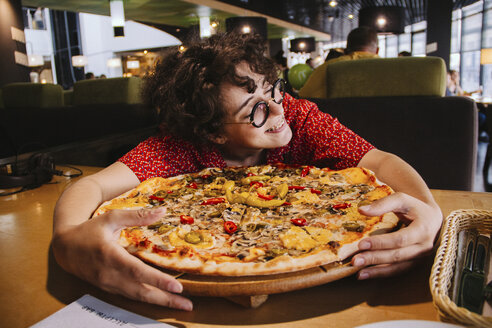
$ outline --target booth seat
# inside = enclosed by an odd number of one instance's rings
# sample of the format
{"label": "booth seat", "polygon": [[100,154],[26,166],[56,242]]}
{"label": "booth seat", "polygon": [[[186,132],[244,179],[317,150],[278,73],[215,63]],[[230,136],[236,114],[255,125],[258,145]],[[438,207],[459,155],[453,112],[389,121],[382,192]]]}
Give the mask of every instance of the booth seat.
{"label": "booth seat", "polygon": [[60,85],[52,84],[46,84],[21,82],[23,83],[14,83],[8,84],[2,87],[3,103],[5,108],[15,109],[16,108],[24,108],[28,107],[33,108],[49,108],[60,107],[64,105],[63,94],[63,89]]}
{"label": "booth seat", "polygon": [[73,93],[73,99],[72,103],[74,106],[83,105],[95,105],[118,104],[138,104],[143,103],[140,94],[142,80],[137,77],[125,77],[121,78],[95,79],[78,81],[74,84]]}
{"label": "booth seat", "polygon": [[64,90],[63,93],[64,104],[65,106],[69,106],[73,105],[73,90]]}
{"label": "booth seat", "polygon": [[353,60],[336,62],[326,66],[326,85],[321,87],[326,88],[328,98],[369,97],[404,96],[444,96],[446,87],[446,67],[444,61],[438,57],[401,57],[397,58],[380,58]]}
{"label": "booth seat", "polygon": [[473,186],[477,156],[478,122],[476,104],[471,99],[463,97],[398,96],[392,97],[363,97],[324,99],[310,99],[318,104],[320,109],[337,118],[343,124],[373,144],[378,149],[396,154],[407,162],[419,172],[430,188],[473,191]]}
{"label": "booth seat", "polygon": [[339,119],[342,123],[366,139],[379,149],[396,154],[413,166],[422,176],[430,188],[461,190],[472,190],[477,157],[478,123],[478,111],[474,101],[464,97],[444,97],[446,84],[446,69],[443,59],[435,57],[405,57],[403,58],[388,58],[366,59],[338,62],[327,65],[326,77],[327,99],[311,99],[324,111]]}
{"label": "booth seat", "polygon": [[[64,93],[60,86],[36,84],[11,84],[3,87],[3,94],[6,99],[5,108],[0,111],[0,159],[28,152],[71,148],[70,156],[64,156],[63,160],[72,164],[97,165],[107,165],[132,148],[145,138],[155,133],[157,124],[157,115],[155,111],[140,101],[140,78],[126,78],[91,80],[76,82],[72,94]],[[97,160],[87,146],[89,142],[99,149],[104,142],[104,154],[100,154],[97,158],[106,158],[104,162]],[[25,90],[40,90],[38,96],[33,99],[26,99]],[[57,95],[57,100],[48,102],[42,94],[47,91]],[[67,104],[62,107],[65,97]],[[88,153],[81,154],[83,148]],[[72,97],[71,106],[67,103]]]}

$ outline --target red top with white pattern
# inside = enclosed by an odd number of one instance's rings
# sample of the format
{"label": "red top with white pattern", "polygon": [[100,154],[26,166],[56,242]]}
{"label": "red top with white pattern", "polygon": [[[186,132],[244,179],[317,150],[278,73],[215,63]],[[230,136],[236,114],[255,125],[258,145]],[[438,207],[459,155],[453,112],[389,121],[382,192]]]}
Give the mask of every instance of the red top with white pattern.
{"label": "red top with white pattern", "polygon": [[[370,150],[374,148],[371,144],[343,125],[335,118],[319,110],[316,104],[302,99],[296,99],[286,93],[283,105],[285,117],[293,132],[292,140],[286,146],[267,150],[267,164],[277,163],[311,165],[336,169],[342,169],[356,166],[364,155]],[[213,144],[196,145],[174,136],[155,136],[147,139],[118,160],[130,168],[141,181],[154,177],[169,177],[187,173],[197,172],[204,168],[211,167],[223,168],[227,166],[222,155]]]}

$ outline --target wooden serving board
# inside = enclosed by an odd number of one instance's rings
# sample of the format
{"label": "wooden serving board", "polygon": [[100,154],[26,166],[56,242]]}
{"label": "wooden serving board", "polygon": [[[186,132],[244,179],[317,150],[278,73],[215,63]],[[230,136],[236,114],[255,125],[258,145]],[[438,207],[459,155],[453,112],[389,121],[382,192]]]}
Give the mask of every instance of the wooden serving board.
{"label": "wooden serving board", "polygon": [[169,271],[166,272],[176,277],[182,283],[184,290],[184,294],[196,296],[201,296],[224,297],[248,307],[256,307],[262,304],[270,294],[281,293],[316,286],[340,279],[351,275],[357,272],[360,268],[353,267],[350,263],[350,259],[342,263],[338,262],[300,271],[281,274],[255,276],[235,277],[193,275],[188,273],[180,273]]}

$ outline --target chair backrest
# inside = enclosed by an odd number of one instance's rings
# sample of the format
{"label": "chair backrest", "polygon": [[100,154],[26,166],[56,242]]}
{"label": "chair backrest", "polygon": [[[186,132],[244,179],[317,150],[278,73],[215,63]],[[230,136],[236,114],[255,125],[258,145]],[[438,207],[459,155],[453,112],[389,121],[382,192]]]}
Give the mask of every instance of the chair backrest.
{"label": "chair backrest", "polygon": [[327,98],[365,97],[404,96],[444,96],[446,87],[446,67],[443,59],[436,57],[400,57],[398,58],[380,58],[340,61],[326,65],[326,82]]}
{"label": "chair backrest", "polygon": [[73,105],[87,105],[110,104],[135,104],[142,103],[140,95],[141,83],[141,79],[136,77],[126,77],[122,78],[95,79],[78,81],[74,84],[73,93]]}
{"label": "chair backrest", "polygon": [[478,136],[477,109],[475,102],[465,97],[425,97],[412,96],[408,97],[376,97],[325,99],[310,99],[316,102],[321,110],[339,119],[340,122],[370,142],[379,149],[396,154],[406,161],[420,173],[430,188],[441,189],[466,190],[471,191],[473,186],[477,155],[477,140]]}
{"label": "chair backrest", "polygon": [[63,92],[64,104],[65,106],[69,106],[73,105],[73,90],[64,90]]}
{"label": "chair backrest", "polygon": [[45,108],[60,107],[64,105],[63,96],[63,88],[59,85],[52,84],[30,83],[13,83],[5,85],[2,88],[3,101],[5,108]]}

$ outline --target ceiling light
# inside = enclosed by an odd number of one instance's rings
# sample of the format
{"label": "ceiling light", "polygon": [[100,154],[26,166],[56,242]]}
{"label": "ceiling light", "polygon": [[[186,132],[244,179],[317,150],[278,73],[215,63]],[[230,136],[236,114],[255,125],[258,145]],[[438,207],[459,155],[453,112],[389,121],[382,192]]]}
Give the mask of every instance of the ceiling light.
{"label": "ceiling light", "polygon": [[337,6],[338,3],[335,1],[330,1],[329,4],[332,8],[333,7]]}
{"label": "ceiling light", "polygon": [[212,22],[211,25],[212,28],[216,28],[218,25],[218,23],[216,22]]}
{"label": "ceiling light", "polygon": [[145,49],[143,53],[146,55],[148,53],[147,49],[146,51]]}
{"label": "ceiling light", "polygon": [[210,37],[212,35],[211,31],[210,18],[209,16],[204,16],[199,18],[199,22],[200,36],[202,38]]}
{"label": "ceiling light", "polygon": [[235,17],[230,17],[225,20],[225,26],[227,32],[233,32],[241,34],[258,34],[265,42],[268,38],[267,29],[267,19],[263,17],[251,16],[237,16]]}
{"label": "ceiling light", "polygon": [[348,17],[349,19],[353,19],[354,18],[353,14],[349,14]]}
{"label": "ceiling light", "polygon": [[75,67],[83,67],[87,65],[88,64],[88,60],[86,56],[80,55],[76,55],[78,56],[72,56],[72,66]]}
{"label": "ceiling light", "polygon": [[128,60],[126,63],[127,68],[130,69],[138,69],[140,66],[140,62],[137,60]]}
{"label": "ceiling light", "polygon": [[110,11],[111,19],[115,37],[124,37],[124,26],[125,22],[124,11],[123,0],[109,0],[110,6]]}
{"label": "ceiling light", "polygon": [[106,64],[107,66],[112,68],[121,67],[121,58],[111,58],[109,59],[108,59]]}
{"label": "ceiling light", "polygon": [[43,66],[44,64],[44,59],[42,55],[30,54],[32,55],[28,55],[28,66],[30,67]]}
{"label": "ceiling light", "polygon": [[185,51],[186,51],[186,47],[182,45],[180,45],[178,49],[180,53],[181,51],[181,53]]}
{"label": "ceiling light", "polygon": [[307,37],[305,38],[300,38],[294,39],[290,41],[290,49],[292,52],[305,53],[309,53],[315,51],[315,41],[314,37]]}
{"label": "ceiling light", "polygon": [[382,17],[379,17],[376,22],[377,22],[377,25],[381,28],[385,26],[387,22],[386,18]]}
{"label": "ceiling light", "polygon": [[392,34],[400,34],[405,32],[405,18],[406,8],[395,6],[379,6],[377,7],[367,7],[359,10],[358,15],[359,26],[366,26],[375,29],[379,33]]}

